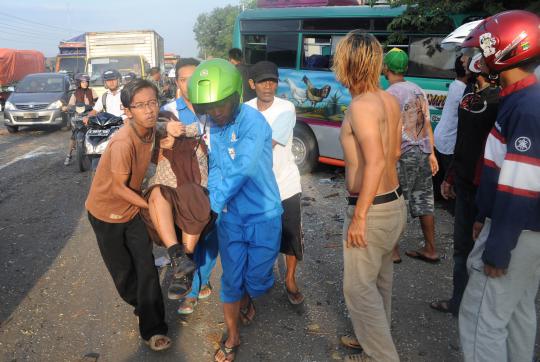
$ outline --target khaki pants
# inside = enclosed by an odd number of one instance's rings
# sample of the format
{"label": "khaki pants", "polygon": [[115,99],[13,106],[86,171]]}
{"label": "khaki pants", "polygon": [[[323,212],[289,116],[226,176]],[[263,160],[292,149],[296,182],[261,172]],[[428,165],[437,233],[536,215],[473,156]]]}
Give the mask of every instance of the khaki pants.
{"label": "khaki pants", "polygon": [[507,270],[507,274],[498,278],[490,278],[485,275],[482,257],[491,226],[491,219],[486,219],[482,230],[467,261],[469,280],[463,297],[459,314],[459,329],[461,343],[465,362],[530,362],[533,358],[536,333],[536,317],[535,298],[538,290],[540,278],[540,232],[534,232],[525,230],[521,232],[516,247],[512,250],[510,263]]}
{"label": "khaki pants", "polygon": [[346,248],[346,242],[348,228],[354,213],[355,206],[347,206],[343,231],[344,251],[344,293],[347,306],[356,336],[366,355],[377,362],[389,362],[400,361],[390,332],[391,316],[391,301],[393,273],[392,251],[405,227],[407,216],[407,210],[405,200],[401,197],[395,201],[371,206],[368,212],[367,221],[367,248]]}

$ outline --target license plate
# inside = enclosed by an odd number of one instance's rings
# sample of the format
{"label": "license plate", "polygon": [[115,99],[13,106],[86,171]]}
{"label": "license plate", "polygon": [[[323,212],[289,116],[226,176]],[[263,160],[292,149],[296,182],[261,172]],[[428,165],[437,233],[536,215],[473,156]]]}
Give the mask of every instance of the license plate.
{"label": "license plate", "polygon": [[97,136],[104,137],[108,136],[111,130],[109,129],[105,129],[101,130],[97,129],[92,129],[94,130],[88,130],[87,133],[90,136]]}
{"label": "license plate", "polygon": [[23,118],[26,119],[31,119],[38,118],[38,114],[36,113],[23,113]]}

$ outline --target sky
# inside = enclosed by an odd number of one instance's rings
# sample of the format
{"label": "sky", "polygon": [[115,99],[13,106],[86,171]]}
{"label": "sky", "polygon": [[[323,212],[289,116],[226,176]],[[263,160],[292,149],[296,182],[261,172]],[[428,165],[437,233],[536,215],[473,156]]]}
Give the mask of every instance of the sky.
{"label": "sky", "polygon": [[155,30],[164,38],[165,52],[172,52],[184,57],[196,56],[198,52],[193,30],[198,15],[229,4],[237,5],[239,1],[233,0],[98,0],[3,0],[0,9],[0,48],[31,49],[40,50],[47,56],[55,56],[58,52],[58,42],[89,31],[140,30]]}

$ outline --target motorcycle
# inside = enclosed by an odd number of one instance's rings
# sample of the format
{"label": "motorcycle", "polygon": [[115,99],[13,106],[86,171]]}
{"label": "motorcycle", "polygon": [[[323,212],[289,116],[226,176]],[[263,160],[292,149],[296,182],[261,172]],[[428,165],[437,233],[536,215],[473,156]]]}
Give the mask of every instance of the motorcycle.
{"label": "motorcycle", "polygon": [[99,159],[105,150],[113,134],[119,130],[123,125],[123,119],[106,112],[103,112],[89,118],[85,138],[85,149],[86,153],[91,159],[92,167],[92,171],[96,170]]}
{"label": "motorcycle", "polygon": [[85,142],[85,135],[87,129],[83,122],[83,118],[92,110],[92,107],[83,103],[77,103],[70,119],[71,128],[74,134],[76,148],[77,158],[77,162],[80,172],[88,171],[91,167],[91,162],[90,158],[86,155]]}

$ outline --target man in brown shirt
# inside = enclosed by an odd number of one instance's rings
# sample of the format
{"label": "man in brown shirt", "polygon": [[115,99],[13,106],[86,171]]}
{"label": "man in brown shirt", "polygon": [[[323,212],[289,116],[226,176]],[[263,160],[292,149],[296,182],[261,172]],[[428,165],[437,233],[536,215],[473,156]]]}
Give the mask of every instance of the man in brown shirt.
{"label": "man in brown shirt", "polygon": [[158,274],[154,264],[152,249],[153,245],[147,234],[146,227],[139,215],[140,209],[148,209],[148,204],[141,195],[141,186],[151,158],[155,136],[155,129],[159,108],[157,88],[151,82],[144,80],[135,80],[126,85],[122,90],[121,99],[128,121],[114,136],[101,158],[86,203],[88,217],[94,231],[103,260],[112,277],[119,294],[124,300],[135,308],[133,313],[139,318],[139,328],[141,336],[153,351],[163,350],[170,347],[172,341],[166,336],[168,327],[164,320],[165,314]]}
{"label": "man in brown shirt", "polygon": [[362,354],[348,356],[345,361],[371,361],[398,362],[399,358],[390,333],[392,280],[393,276],[392,250],[404,228],[406,220],[406,207],[399,184],[396,167],[400,155],[401,133],[400,108],[396,98],[378,88],[382,65],[382,47],[373,35],[353,30],[338,44],[334,58],[334,69],[337,79],[350,91],[352,98],[348,112],[342,124],[340,138],[343,149],[346,169],[346,185],[349,195],[343,231],[344,253],[344,294],[356,337],[343,337],[342,342],[352,347],[363,348]]}

